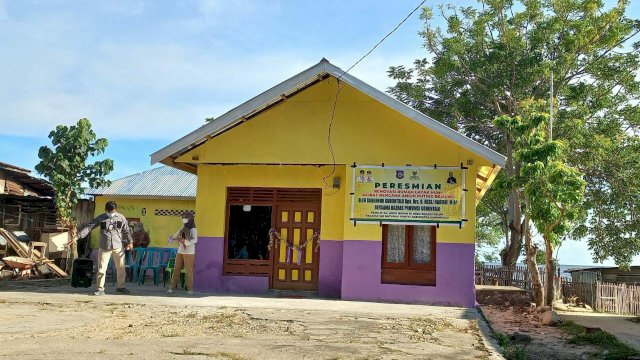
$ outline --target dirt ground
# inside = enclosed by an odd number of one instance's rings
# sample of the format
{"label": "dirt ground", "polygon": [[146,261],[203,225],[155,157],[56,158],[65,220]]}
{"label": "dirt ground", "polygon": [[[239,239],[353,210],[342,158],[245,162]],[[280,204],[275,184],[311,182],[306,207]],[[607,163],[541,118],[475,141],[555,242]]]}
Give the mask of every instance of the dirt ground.
{"label": "dirt ground", "polygon": [[0,289],[0,343],[0,358],[23,359],[67,359],[71,358],[104,359],[276,359],[486,359],[497,356],[479,330],[478,311],[471,309],[310,299],[200,295],[191,296],[181,295],[165,296],[162,287],[148,286],[131,288],[133,295],[110,295],[95,297],[67,286],[48,288]]}
{"label": "dirt ground", "polygon": [[532,339],[530,343],[524,345],[530,360],[540,360],[555,359],[559,360],[590,359],[597,359],[601,358],[601,350],[591,345],[574,345],[567,342],[570,336],[559,328],[541,325],[531,308],[498,306],[483,306],[482,310],[495,331],[505,334],[510,334],[517,333],[529,335]]}

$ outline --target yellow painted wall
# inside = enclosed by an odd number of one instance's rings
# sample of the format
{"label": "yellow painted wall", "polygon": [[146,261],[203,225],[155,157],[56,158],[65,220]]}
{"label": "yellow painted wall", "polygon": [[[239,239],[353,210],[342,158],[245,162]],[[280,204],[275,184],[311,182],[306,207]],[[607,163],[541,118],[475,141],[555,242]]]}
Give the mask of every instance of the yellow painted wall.
{"label": "yellow painted wall", "polygon": [[[202,236],[224,236],[224,209],[227,186],[310,187],[323,188],[322,177],[330,172],[331,167],[298,166],[212,165],[217,164],[261,163],[270,164],[332,164],[332,159],[326,143],[332,103],[337,85],[335,79],[329,78],[301,92],[269,110],[210,140],[180,157],[176,161],[193,163],[195,155],[199,159],[198,174],[197,219]],[[438,242],[474,243],[475,237],[475,174],[480,166],[489,166],[490,162],[389,108],[346,84],[340,93],[332,129],[332,143],[342,179],[342,190],[334,196],[323,196],[322,227],[322,239],[381,240],[381,226],[360,224],[355,227],[349,221],[351,202],[351,163],[374,165],[384,163],[390,166],[401,166],[406,164],[452,166],[472,160],[467,175],[466,216],[470,221],[461,229],[442,225],[438,232]],[[331,193],[334,189],[325,189],[324,193]]]}
{"label": "yellow painted wall", "polygon": [[[344,207],[345,189],[343,185],[339,190],[325,187],[322,178],[331,172],[332,166],[280,166],[258,165],[228,166],[220,165],[199,165],[198,170],[198,184],[196,206],[196,220],[200,236],[224,237],[225,220],[226,192],[226,187],[275,187],[298,188],[323,188],[321,215],[321,238],[329,240],[343,240],[342,221],[344,217]],[[344,166],[339,166],[331,177],[327,181],[331,186],[333,177],[337,176],[344,180],[345,174]]]}
{"label": "yellow painted wall", "polygon": [[[154,209],[179,210],[195,210],[195,200],[161,199],[135,198],[127,197],[101,196],[97,196],[95,208],[96,216],[104,211],[105,204],[109,201],[115,201],[118,206],[117,211],[128,218],[139,218],[143,224],[150,237],[150,246],[157,247],[175,247],[175,244],[169,245],[167,241],[168,236],[174,234],[182,225],[180,216],[158,216],[154,215]],[[93,248],[97,248],[98,230],[95,228],[91,235],[91,243]],[[142,214],[142,208],[146,208],[146,215]],[[197,220],[195,224],[199,227]]]}

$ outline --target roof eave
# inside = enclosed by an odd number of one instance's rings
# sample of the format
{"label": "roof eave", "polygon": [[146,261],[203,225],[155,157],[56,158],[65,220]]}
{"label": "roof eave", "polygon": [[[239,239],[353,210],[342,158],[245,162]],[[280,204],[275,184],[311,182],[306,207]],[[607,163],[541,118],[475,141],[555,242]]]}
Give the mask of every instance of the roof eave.
{"label": "roof eave", "polygon": [[[195,144],[198,144],[205,141],[211,136],[226,128],[246,115],[254,109],[259,108],[271,99],[279,96],[284,93],[289,89],[295,87],[320,73],[325,71],[328,61],[323,59],[319,63],[271,88],[222,115],[211,122],[202,126],[163,148],[155,152],[151,156],[151,165],[162,161],[168,159],[175,154],[181,152]],[[190,144],[186,146],[183,144]]]}
{"label": "roof eave", "polygon": [[161,162],[169,166],[178,167],[174,155],[182,154],[221,132],[233,126],[245,117],[275,98],[321,74],[326,73],[335,77],[370,96],[378,101],[437,133],[455,142],[461,146],[500,167],[504,167],[506,162],[505,156],[473,140],[420,112],[349,74],[323,58],[319,63],[277,85],[224,114],[215,120],[195,130],[151,155],[151,165]]}

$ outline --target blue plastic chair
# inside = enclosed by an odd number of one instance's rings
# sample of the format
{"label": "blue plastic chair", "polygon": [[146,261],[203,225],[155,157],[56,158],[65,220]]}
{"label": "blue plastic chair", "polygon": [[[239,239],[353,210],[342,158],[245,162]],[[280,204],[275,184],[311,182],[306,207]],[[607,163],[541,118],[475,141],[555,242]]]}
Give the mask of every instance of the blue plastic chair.
{"label": "blue plastic chair", "polygon": [[174,249],[172,248],[158,248],[160,260],[159,258],[159,269],[163,272],[167,267],[171,258],[175,258]]}
{"label": "blue plastic chair", "polygon": [[142,260],[144,256],[144,248],[135,248],[126,253],[125,262],[125,270],[130,276],[130,282],[137,282],[139,270],[141,265]]}
{"label": "blue plastic chair", "polygon": [[162,257],[162,250],[158,248],[145,248],[142,256],[141,263],[138,275],[138,284],[144,284],[146,276],[146,274],[150,269],[153,273],[154,279],[154,285],[158,285],[159,281],[159,274]]}

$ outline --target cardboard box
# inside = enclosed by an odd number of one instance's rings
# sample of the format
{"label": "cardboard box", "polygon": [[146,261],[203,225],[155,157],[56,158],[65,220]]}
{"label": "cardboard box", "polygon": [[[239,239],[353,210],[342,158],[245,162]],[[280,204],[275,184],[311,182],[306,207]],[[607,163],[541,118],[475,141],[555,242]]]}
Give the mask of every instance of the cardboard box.
{"label": "cardboard box", "polygon": [[51,233],[41,233],[40,241],[48,244],[46,257],[50,257],[49,254],[59,252],[65,251],[65,247],[68,240],[68,232],[55,232]]}

